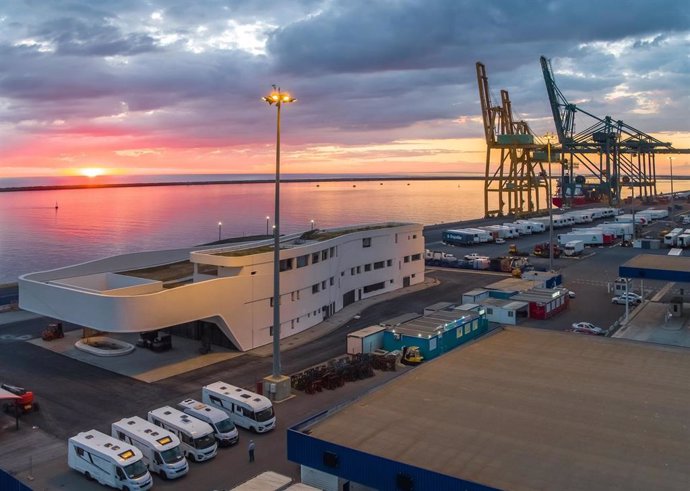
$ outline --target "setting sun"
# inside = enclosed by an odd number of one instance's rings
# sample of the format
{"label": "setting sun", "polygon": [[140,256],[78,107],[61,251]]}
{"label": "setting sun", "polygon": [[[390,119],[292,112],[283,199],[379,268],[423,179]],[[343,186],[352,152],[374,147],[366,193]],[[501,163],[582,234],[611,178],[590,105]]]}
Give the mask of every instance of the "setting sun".
{"label": "setting sun", "polygon": [[87,177],[93,178],[104,174],[105,173],[104,169],[100,168],[83,168],[78,171],[82,174]]}

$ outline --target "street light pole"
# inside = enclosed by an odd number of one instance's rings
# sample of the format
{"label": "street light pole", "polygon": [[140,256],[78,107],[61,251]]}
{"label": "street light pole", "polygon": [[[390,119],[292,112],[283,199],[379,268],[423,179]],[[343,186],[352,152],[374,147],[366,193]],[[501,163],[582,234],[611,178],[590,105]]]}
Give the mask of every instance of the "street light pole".
{"label": "street light pole", "polygon": [[672,165],[673,157],[670,156],[668,157],[669,161],[670,168],[671,190],[671,209],[670,218],[673,223],[674,217],[674,213],[675,209],[674,204],[674,197],[673,176],[673,169]]}
{"label": "street light pole", "polygon": [[547,203],[549,215],[549,271],[553,271],[553,258],[554,254],[553,231],[552,191],[551,184],[551,139],[554,135],[548,134],[546,135],[547,141],[547,157],[548,165],[547,188],[548,195],[547,198]]}
{"label": "street light pole", "polygon": [[219,221],[218,224],[218,238],[219,242],[221,240],[222,222]]}
{"label": "street light pole", "polygon": [[266,216],[266,234],[268,237],[269,233],[269,226],[270,216]]}
{"label": "street light pole", "polygon": [[276,142],[275,198],[274,215],[274,266],[273,317],[273,359],[272,376],[275,380],[281,377],[280,342],[280,124],[281,108],[283,104],[297,101],[287,93],[281,93],[280,88],[273,85],[273,92],[269,95],[261,98],[270,105],[275,104],[277,109]]}
{"label": "street light pole", "polygon": [[314,223],[315,223],[313,219],[312,218],[310,222],[311,228],[309,229],[314,230]]}

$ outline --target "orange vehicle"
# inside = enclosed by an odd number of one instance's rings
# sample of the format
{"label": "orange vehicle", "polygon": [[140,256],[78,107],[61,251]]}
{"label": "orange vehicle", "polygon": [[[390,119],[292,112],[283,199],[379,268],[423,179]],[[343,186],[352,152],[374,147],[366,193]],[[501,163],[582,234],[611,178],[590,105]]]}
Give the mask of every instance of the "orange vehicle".
{"label": "orange vehicle", "polygon": [[6,384],[2,384],[0,387],[8,392],[9,392],[19,397],[3,405],[4,411],[16,416],[16,415],[28,413],[32,411],[38,411],[39,407],[38,403],[34,401],[34,393],[23,388]]}

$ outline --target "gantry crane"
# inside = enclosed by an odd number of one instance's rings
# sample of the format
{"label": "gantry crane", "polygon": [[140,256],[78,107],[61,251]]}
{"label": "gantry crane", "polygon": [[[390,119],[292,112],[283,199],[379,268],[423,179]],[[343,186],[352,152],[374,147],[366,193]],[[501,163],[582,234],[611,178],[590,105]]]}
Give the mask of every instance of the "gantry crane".
{"label": "gantry crane", "polygon": [[[619,120],[615,120],[609,116],[600,118],[569,102],[556,85],[550,63],[543,55],[540,60],[558,138],[564,157],[561,176],[560,197],[561,202],[575,204],[571,201],[581,196],[590,201],[602,199],[613,205],[620,204],[621,186],[633,187],[633,193],[643,199],[657,196],[655,154],[690,153],[690,150],[674,149],[670,143],[663,142]],[[576,133],[576,115],[581,115],[593,120],[592,124],[584,130]],[[587,183],[583,175],[573,176],[573,168],[579,168],[590,174],[594,182]]]}
{"label": "gantry crane", "polygon": [[[508,90],[501,90],[501,106],[492,105],[485,65],[477,61],[476,66],[479,91],[487,147],[485,169],[484,201],[485,217],[510,215],[521,216],[540,212],[540,203],[547,203],[549,184],[544,178],[545,174],[542,164],[545,159],[544,145],[537,143],[526,121],[514,121]],[[491,209],[490,194],[497,194],[497,208]],[[492,153],[498,151],[501,155],[496,165],[492,166]],[[537,150],[541,150],[542,157],[538,162],[534,157]],[[544,193],[545,199],[539,200],[540,191]]]}

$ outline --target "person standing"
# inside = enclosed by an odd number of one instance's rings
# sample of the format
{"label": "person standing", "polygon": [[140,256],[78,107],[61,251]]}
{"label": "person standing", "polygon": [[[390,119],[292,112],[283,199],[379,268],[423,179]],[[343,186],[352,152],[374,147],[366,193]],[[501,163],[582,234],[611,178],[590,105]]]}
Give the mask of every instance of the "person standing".
{"label": "person standing", "polygon": [[254,462],[255,458],[254,456],[255,452],[255,445],[253,441],[254,440],[250,440],[248,447],[249,461],[250,463]]}

